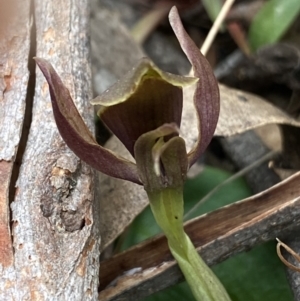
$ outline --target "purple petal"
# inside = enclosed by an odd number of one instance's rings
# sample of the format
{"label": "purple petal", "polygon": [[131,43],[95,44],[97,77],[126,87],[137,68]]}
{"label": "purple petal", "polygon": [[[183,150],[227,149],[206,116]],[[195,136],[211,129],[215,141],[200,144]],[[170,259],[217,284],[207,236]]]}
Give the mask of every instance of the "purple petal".
{"label": "purple petal", "polygon": [[193,67],[194,72],[194,76],[200,78],[196,85],[196,89],[194,95],[194,103],[198,117],[198,121],[199,133],[197,142],[193,149],[188,153],[189,161],[189,166],[193,165],[199,157],[205,150],[210,142],[213,136],[218,120],[220,108],[220,100],[218,84],[215,78],[212,70],[206,58],[203,56],[198,48],[188,35],[183,27],[176,7],[173,7],[170,12],[169,17],[170,23],[182,49],[188,58]]}
{"label": "purple petal", "polygon": [[70,95],[69,90],[65,87],[57,73],[48,61],[40,58],[34,58],[44,75],[49,85],[50,92],[54,116],[57,126],[62,137],[70,149],[81,159],[94,168],[110,176],[126,180],[140,184],[136,166],[134,163],[118,157],[112,152],[98,145],[93,136],[82,119]]}

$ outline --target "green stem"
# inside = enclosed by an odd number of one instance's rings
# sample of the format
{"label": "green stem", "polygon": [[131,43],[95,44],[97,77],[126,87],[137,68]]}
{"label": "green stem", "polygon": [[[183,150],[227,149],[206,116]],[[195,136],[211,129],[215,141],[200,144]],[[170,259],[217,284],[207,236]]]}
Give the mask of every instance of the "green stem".
{"label": "green stem", "polygon": [[148,193],[149,198],[152,211],[157,222],[167,237],[169,247],[172,254],[176,260],[197,301],[231,301],[225,289],[218,279],[202,259],[198,253],[190,239],[184,231],[183,224],[183,196],[182,189],[175,189],[167,188],[157,193]]}

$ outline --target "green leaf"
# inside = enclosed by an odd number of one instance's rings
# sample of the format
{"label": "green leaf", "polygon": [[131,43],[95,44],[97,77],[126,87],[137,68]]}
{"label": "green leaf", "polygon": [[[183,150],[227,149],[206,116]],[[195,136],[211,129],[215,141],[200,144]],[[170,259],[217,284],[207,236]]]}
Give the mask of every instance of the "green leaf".
{"label": "green leaf", "polygon": [[[232,175],[230,173],[222,170],[210,167],[205,167],[204,172],[200,174],[196,177],[187,181],[186,181],[184,189],[185,209],[185,213],[189,210],[200,200],[213,189],[224,181]],[[206,202],[195,211],[192,217],[195,217],[214,210],[218,208],[232,203],[247,197],[252,194],[246,183],[242,177],[232,182],[222,188],[217,192]]]}
{"label": "green leaf", "polygon": [[[202,3],[211,21],[214,22],[216,19],[221,10],[223,5],[223,1],[221,0],[202,0]],[[223,23],[220,28],[220,32],[224,32],[225,30],[225,28],[224,23]]]}
{"label": "green leaf", "polygon": [[249,32],[249,41],[251,46],[254,51],[261,47],[265,45],[271,44],[277,42],[281,38],[291,25],[296,18],[300,11],[300,0],[270,0],[265,4],[255,17],[251,25]]}
{"label": "green leaf", "polygon": [[262,301],[293,301],[294,299],[285,275],[284,266],[280,261],[276,253],[276,242],[269,242],[254,248],[248,252],[241,253],[229,259],[214,267],[213,270],[225,286],[233,301]]}
{"label": "green leaf", "polygon": [[216,19],[221,9],[223,4],[221,0],[202,0],[202,3],[208,15],[212,22]]}

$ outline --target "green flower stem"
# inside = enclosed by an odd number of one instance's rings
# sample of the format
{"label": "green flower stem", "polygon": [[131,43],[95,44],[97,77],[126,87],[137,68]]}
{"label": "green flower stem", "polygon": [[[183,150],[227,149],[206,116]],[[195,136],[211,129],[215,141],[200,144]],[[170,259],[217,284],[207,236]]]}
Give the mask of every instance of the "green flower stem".
{"label": "green flower stem", "polygon": [[148,193],[151,208],[158,225],[160,226],[167,238],[169,247],[172,254],[176,260],[197,301],[230,301],[230,298],[223,286],[211,270],[202,259],[196,250],[192,242],[184,231],[183,224],[183,189],[166,188],[158,192],[152,193]]}

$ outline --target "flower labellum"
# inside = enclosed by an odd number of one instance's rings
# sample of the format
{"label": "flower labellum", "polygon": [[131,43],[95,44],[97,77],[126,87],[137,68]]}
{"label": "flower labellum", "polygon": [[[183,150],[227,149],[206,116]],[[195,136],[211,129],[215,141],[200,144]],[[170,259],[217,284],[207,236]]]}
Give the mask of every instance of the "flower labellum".
{"label": "flower labellum", "polygon": [[[226,301],[230,300],[224,288],[216,277],[199,256],[192,243],[184,231],[183,224],[183,186],[188,170],[205,150],[212,138],[217,124],[219,113],[219,92],[217,82],[207,61],[183,28],[177,9],[173,6],[169,15],[170,23],[182,48],[193,67],[194,77],[186,77],[172,74],[162,71],[147,58],[143,58],[136,66],[114,85],[92,101],[92,105],[101,105],[98,115],[106,125],[119,139],[133,156],[136,162],[129,161],[98,145],[93,136],[86,126],[76,108],[68,90],[64,85],[50,63],[43,59],[35,58],[49,85],[54,115],[61,136],[78,157],[96,169],[110,176],[134,182],[143,185],[148,195],[152,211],[157,222],[167,237],[170,250],[179,265],[189,284],[196,299],[204,301]],[[198,118],[198,139],[192,150],[187,153],[184,139],[179,136],[183,102],[182,88],[191,85],[196,85],[193,101]]]}

